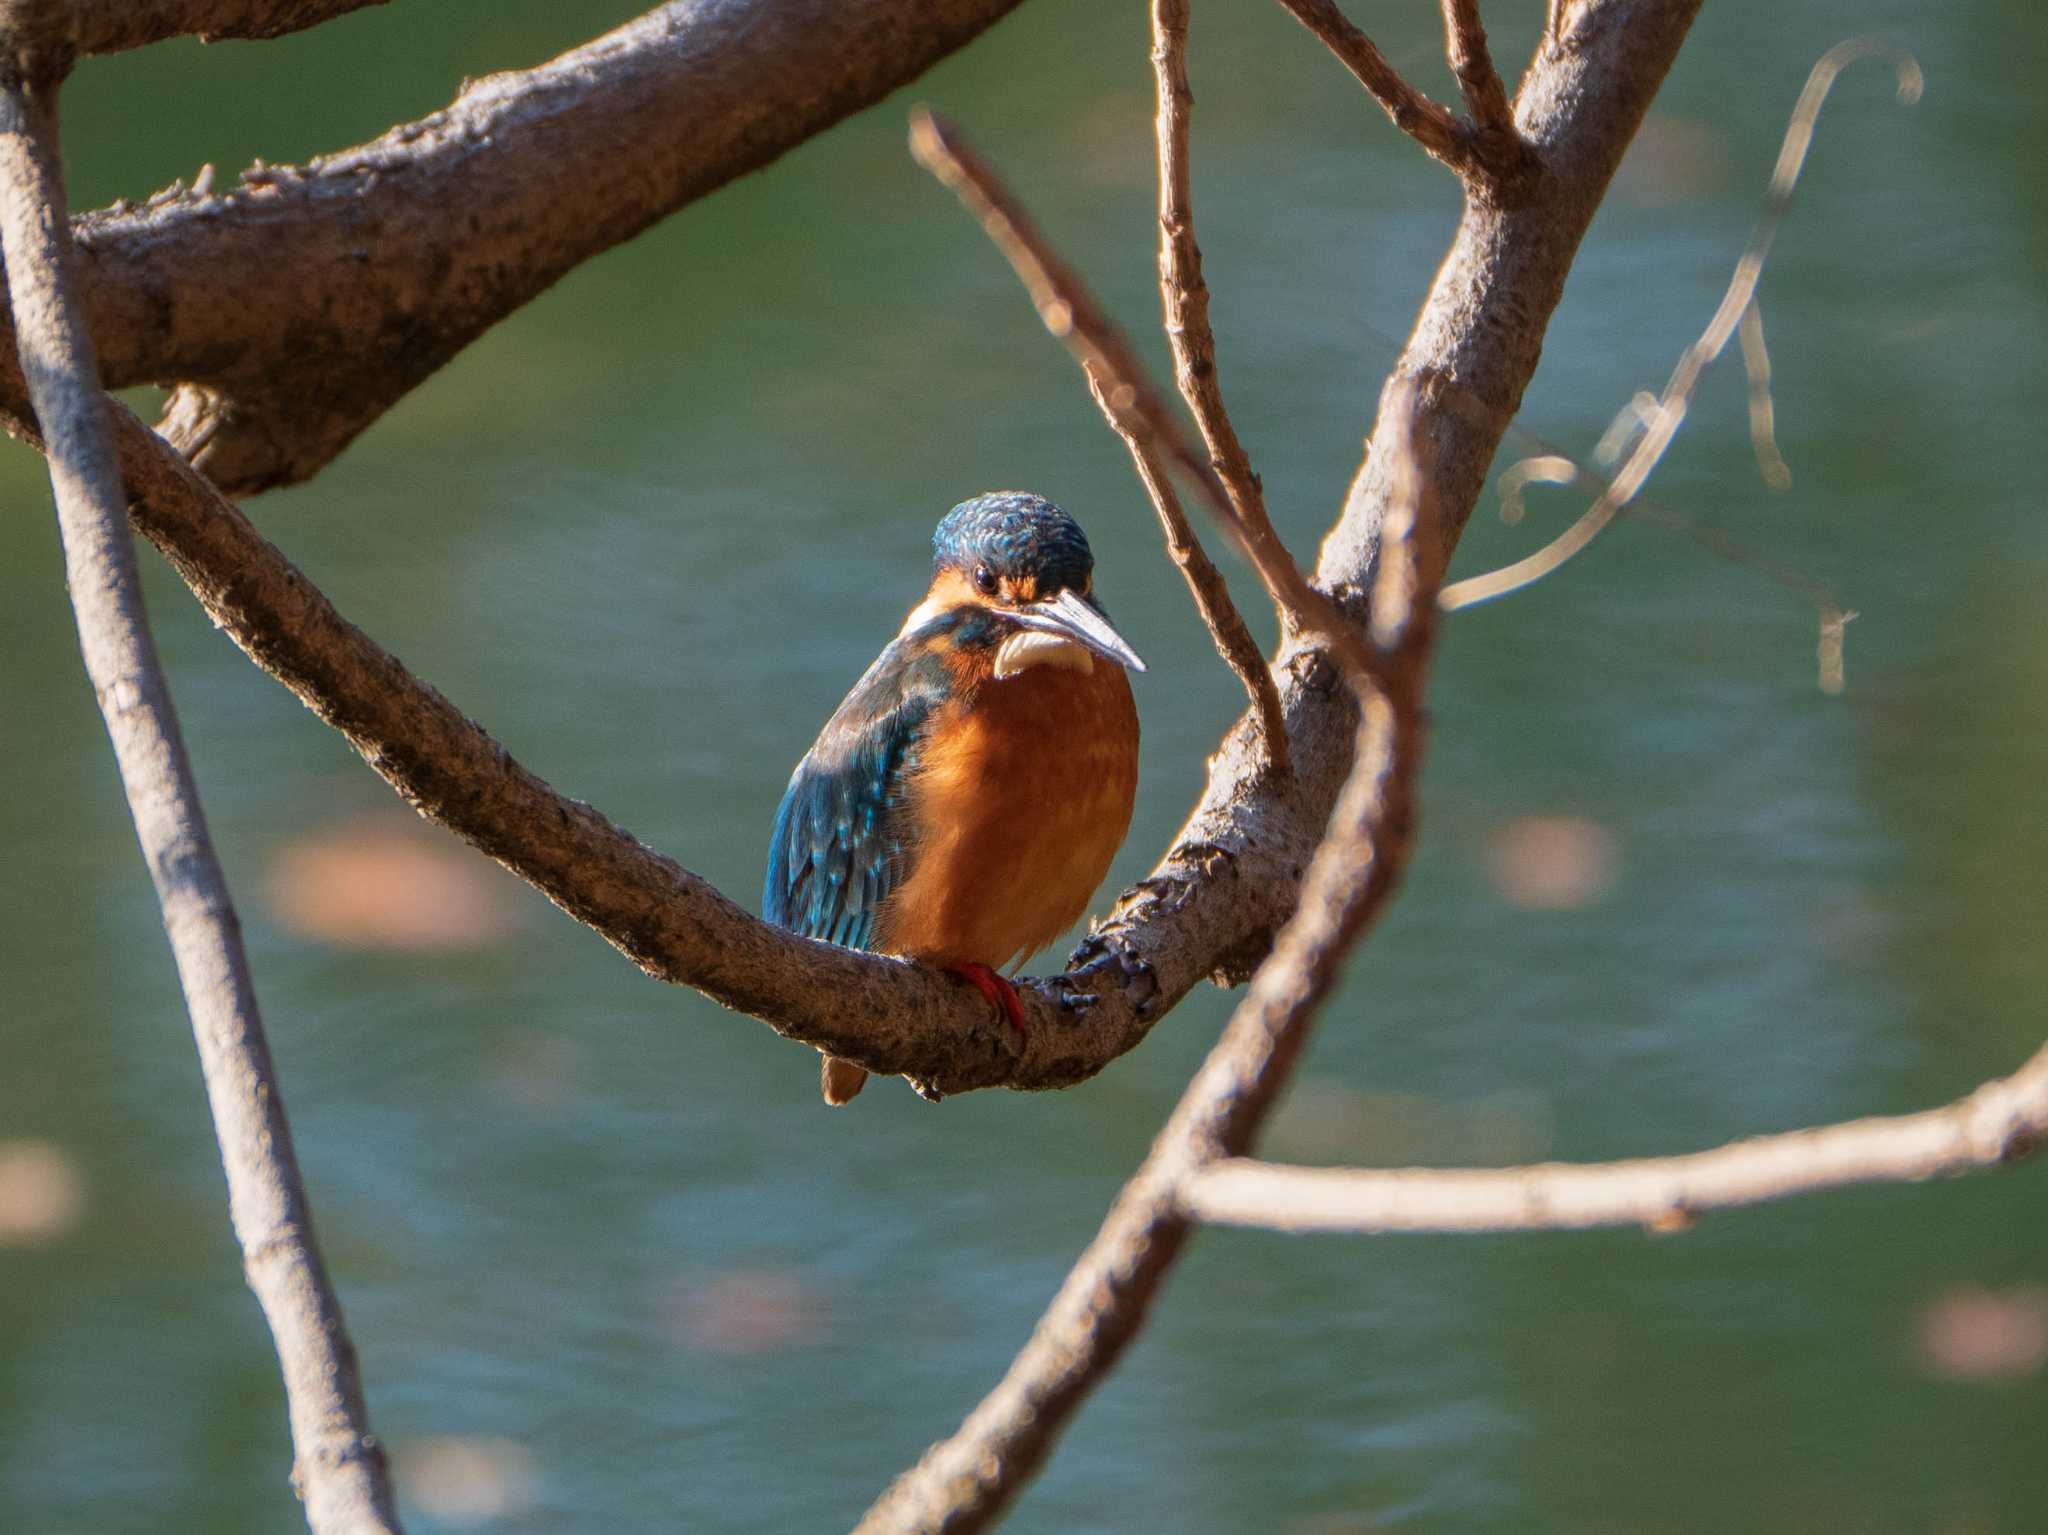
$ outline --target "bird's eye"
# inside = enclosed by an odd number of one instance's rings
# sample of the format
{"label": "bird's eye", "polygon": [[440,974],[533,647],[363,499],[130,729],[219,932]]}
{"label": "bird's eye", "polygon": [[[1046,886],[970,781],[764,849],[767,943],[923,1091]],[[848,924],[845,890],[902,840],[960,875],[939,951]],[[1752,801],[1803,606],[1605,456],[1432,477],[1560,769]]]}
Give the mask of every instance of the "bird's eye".
{"label": "bird's eye", "polygon": [[976,566],[973,576],[974,583],[978,590],[985,595],[994,595],[998,584],[995,576],[986,565]]}

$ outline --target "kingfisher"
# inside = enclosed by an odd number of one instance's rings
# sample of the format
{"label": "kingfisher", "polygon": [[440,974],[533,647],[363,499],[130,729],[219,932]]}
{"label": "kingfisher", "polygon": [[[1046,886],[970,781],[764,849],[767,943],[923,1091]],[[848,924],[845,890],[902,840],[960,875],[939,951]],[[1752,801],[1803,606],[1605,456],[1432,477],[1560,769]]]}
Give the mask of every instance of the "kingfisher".
{"label": "kingfisher", "polygon": [[[1136,792],[1139,724],[1126,671],[1146,670],[1093,593],[1093,555],[1082,529],[1066,512],[1037,494],[1001,490],[962,501],[936,525],[930,588],[827,722],[793,773],[775,818],[764,889],[763,915],[784,928],[834,944],[909,957],[969,981],[1022,1032],[1024,1015],[1015,988],[999,971],[1028,959],[1081,918],[1128,829]],[[827,1054],[820,1087],[827,1104],[843,1105],[862,1089],[867,1071]]]}

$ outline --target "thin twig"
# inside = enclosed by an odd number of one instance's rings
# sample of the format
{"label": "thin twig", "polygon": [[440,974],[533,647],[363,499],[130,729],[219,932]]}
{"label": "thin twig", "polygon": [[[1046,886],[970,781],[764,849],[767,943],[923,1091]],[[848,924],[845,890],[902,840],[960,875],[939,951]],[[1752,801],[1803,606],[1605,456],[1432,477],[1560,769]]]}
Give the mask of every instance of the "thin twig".
{"label": "thin twig", "polygon": [[1793,479],[1776,441],[1770,358],[1763,327],[1760,305],[1753,296],[1740,323],[1738,334],[1748,381],[1748,403],[1752,446],[1761,476],[1771,489],[1781,491],[1789,488]]}
{"label": "thin twig", "polygon": [[210,840],[170,697],[143,610],[132,539],[92,348],[75,295],[57,140],[54,78],[23,83],[9,63],[0,102],[0,227],[12,309],[30,395],[44,433],[81,649],[109,732],[137,832],[156,887],[196,1040],[229,1188],[231,1217],[247,1276],[273,1333],[283,1372],[295,1455],[294,1480],[318,1535],[392,1535],[399,1529],[381,1448],[370,1433],[353,1350],[317,1245],[231,899]]}
{"label": "thin twig", "polygon": [[1065,344],[1085,372],[1100,379],[1102,405],[1116,429],[1145,443],[1185,476],[1259,575],[1273,600],[1297,629],[1315,630],[1350,671],[1363,675],[1375,669],[1377,658],[1330,598],[1309,582],[1270,526],[1243,523],[1207,455],[1195,449],[1123,339],[1080,280],[1053,251],[1001,179],[944,118],[920,108],[911,115],[910,148],[919,162],[957,195],[1020,277],[1047,329]]}
{"label": "thin twig", "polygon": [[1663,457],[1683,421],[1702,371],[1722,353],[1751,303],[1775,234],[1788,208],[1813,136],[1814,123],[1837,76],[1852,63],[1869,56],[1888,56],[1895,65],[1900,103],[1917,102],[1923,77],[1916,60],[1888,39],[1863,37],[1835,45],[1815,65],[1793,111],[1756,226],[1736,265],[1720,304],[1702,335],[1683,353],[1655,409],[1641,424],[1630,456],[1608,486],[1575,523],[1550,544],[1511,565],[1446,586],[1438,599],[1447,611],[1489,601],[1519,590],[1546,576],[1583,550],[1636,495]]}
{"label": "thin twig", "polygon": [[2048,1046],[2011,1076],[1991,1081],[1945,1107],[1902,1116],[1879,1117],[1739,1141],[1694,1154],[1593,1164],[1550,1164],[1492,1169],[1364,1169],[1289,1167],[1241,1159],[1214,1164],[1195,1175],[1185,1189],[1188,1212],[1206,1222],[1296,1231],[1480,1233],[1639,1225],[1659,1233],[1683,1229],[1704,1213],[1860,1184],[1913,1182],[2003,1165],[2031,1152],[2048,1134]]}
{"label": "thin twig", "polygon": [[[1414,588],[1416,509],[1412,503],[1390,509],[1383,546],[1396,575],[1375,583],[1369,626],[1388,642],[1375,681],[1353,675],[1360,711],[1352,769],[1303,884],[1301,903],[1163,1130],[1001,1381],[949,1439],[934,1446],[875,1502],[855,1535],[966,1535],[987,1528],[1038,1466],[1089,1390],[1116,1365],[1191,1231],[1181,1191],[1203,1165],[1242,1154],[1282,1089],[1343,958],[1385,905],[1406,862],[1413,836],[1413,795],[1422,744],[1421,696],[1432,624],[1431,602]],[[1399,395],[1412,425],[1413,393]]]}
{"label": "thin twig", "polygon": [[[1685,538],[1728,563],[1754,571],[1813,606],[1818,624],[1816,661],[1819,687],[1827,694],[1839,695],[1845,687],[1843,646],[1846,625],[1859,615],[1842,604],[1834,590],[1802,569],[1693,514],[1638,495],[1627,506],[1625,515]],[[1598,470],[1582,465],[1537,435],[1517,425],[1513,432],[1537,450],[1512,463],[1497,481],[1503,522],[1519,524],[1527,512],[1524,492],[1531,483],[1576,487],[1604,495],[1612,482]]]}
{"label": "thin twig", "polygon": [[1167,551],[1180,572],[1220,656],[1246,688],[1268,767],[1281,776],[1291,771],[1284,712],[1269,669],[1243,617],[1230,598],[1224,578],[1198,540],[1167,474],[1148,441],[1125,429],[1116,412],[1111,409],[1101,381],[1092,370],[1086,374],[1090,392],[1131,455],[1134,468],[1160,522]]}
{"label": "thin twig", "polygon": [[1485,32],[1478,11],[1477,0],[1442,0],[1447,46],[1447,60],[1457,81],[1470,118],[1480,130],[1513,133],[1512,115],[1503,83],[1492,61]]}
{"label": "thin twig", "polygon": [[1511,191],[1531,185],[1538,164],[1533,149],[1515,128],[1505,92],[1491,62],[1473,0],[1443,0],[1447,27],[1447,53],[1473,118],[1466,122],[1407,82],[1364,33],[1330,0],[1279,0],[1310,32],[1320,39],[1366,88],[1402,132],[1457,173],[1469,192],[1499,202]]}
{"label": "thin twig", "polygon": [[1412,138],[1427,152],[1461,174],[1471,165],[1471,141],[1454,114],[1406,81],[1365,33],[1351,22],[1332,0],[1278,0],[1343,63],[1377,101],[1398,129]]}
{"label": "thin twig", "polygon": [[[1211,466],[1229,497],[1234,516],[1241,525],[1272,530],[1258,478],[1235,431],[1222,398],[1200,254],[1194,233],[1189,170],[1189,121],[1193,99],[1186,72],[1187,0],[1152,0],[1153,60],[1157,95],[1155,126],[1159,187],[1159,267],[1165,331],[1174,358],[1177,383],[1207,446]],[[1247,654],[1240,642],[1225,643],[1224,633],[1211,621],[1218,646],[1246,686],[1260,722],[1262,741],[1276,772],[1289,771],[1285,722],[1271,674],[1255,645]],[[1135,456],[1140,451],[1135,439],[1127,439]],[[1153,481],[1140,466],[1150,492]]]}

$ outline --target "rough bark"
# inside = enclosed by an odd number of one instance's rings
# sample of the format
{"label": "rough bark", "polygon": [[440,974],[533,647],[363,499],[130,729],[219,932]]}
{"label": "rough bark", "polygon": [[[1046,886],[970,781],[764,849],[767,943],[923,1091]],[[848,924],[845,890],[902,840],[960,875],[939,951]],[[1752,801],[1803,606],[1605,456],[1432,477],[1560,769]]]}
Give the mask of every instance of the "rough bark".
{"label": "rough bark", "polygon": [[267,39],[308,28],[367,6],[386,4],[389,0],[75,0],[68,6],[70,41],[79,54],[99,54],[134,48],[176,36],[193,35],[208,43],[233,39]]}
{"label": "rough bark", "polygon": [[[393,404],[478,336],[574,267],[888,94],[1007,14],[1019,0],[676,0],[540,67],[469,80],[449,108],[302,167],[252,165],[233,189],[204,195],[178,186],[140,206],[122,204],[79,219],[83,293],[108,386],[175,385],[164,428],[225,490],[238,495],[309,478]],[[9,394],[0,407],[20,417],[26,402]]]}

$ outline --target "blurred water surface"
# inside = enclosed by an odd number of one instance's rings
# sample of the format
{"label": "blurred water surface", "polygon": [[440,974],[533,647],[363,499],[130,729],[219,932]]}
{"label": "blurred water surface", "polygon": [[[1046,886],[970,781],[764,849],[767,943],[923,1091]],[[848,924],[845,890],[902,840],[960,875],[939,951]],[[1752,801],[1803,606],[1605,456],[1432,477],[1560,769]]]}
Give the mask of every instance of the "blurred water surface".
{"label": "blurred water surface", "polygon": [[[1632,1155],[1943,1100],[2018,1062],[2038,1041],[2048,980],[2042,384],[2047,126],[2032,5],[1709,5],[1578,265],[1524,410],[1530,428],[1583,451],[1631,390],[1656,385],[1713,307],[1810,60],[1848,32],[1896,27],[1928,67],[1925,104],[1898,110],[1881,66],[1844,79],[1764,287],[1792,491],[1770,495],[1748,458],[1739,369],[1716,372],[1654,492],[1809,571],[1855,607],[1844,697],[1815,689],[1812,616],[1795,596],[1653,528],[1627,524],[1542,588],[1446,625],[1416,869],[1327,1018],[1270,1147],[1296,1157],[1393,1163]],[[248,935],[301,1154],[414,1531],[819,1530],[840,1527],[996,1378],[1217,1030],[1229,999],[1195,996],[1138,1052],[1077,1091],[921,1103],[897,1083],[826,1113],[808,1051],[634,971],[600,942],[445,838],[417,834],[342,742],[242,659],[145,551],[155,621]],[[908,102],[942,104],[980,138],[1156,360],[1143,7],[1038,0],[908,92],[583,270],[470,350],[310,485],[252,503],[258,521],[348,612],[549,778],[749,902],[788,767],[917,592],[931,522],[966,493],[1027,484],[1068,505],[1091,531],[1104,596],[1146,657],[1142,802],[1115,880],[1139,876],[1183,813],[1236,699],[1163,559],[1123,455],[979,234],[902,153]],[[1863,1191],[1712,1220],[1690,1234],[1358,1241],[1202,1236],[1125,1366],[1091,1402],[1007,1527],[1020,1532],[1824,1532],[2018,1535],[2048,1527],[2047,1172],[2038,1167],[1933,1188]],[[75,650],[40,460],[0,453],[0,1135],[0,1530],[20,1535],[230,1534],[295,1528],[277,1371],[229,1238],[217,1161],[164,943]],[[1335,510],[1385,367],[1453,226],[1455,193],[1277,7],[1200,7],[1196,191],[1228,390],[1285,532],[1305,556]],[[77,204],[352,143],[445,102],[462,76],[533,63],[634,8],[449,0],[376,9],[277,45],[170,46],[87,65],[65,96]],[[1444,92],[1431,5],[1363,15],[1395,61]],[[1476,515],[1459,570],[1513,558],[1574,509],[1545,491],[1520,529]],[[1488,6],[1503,60],[1521,58],[1539,6]]]}

